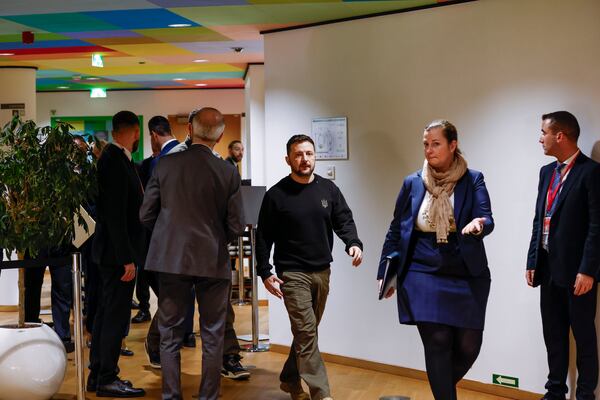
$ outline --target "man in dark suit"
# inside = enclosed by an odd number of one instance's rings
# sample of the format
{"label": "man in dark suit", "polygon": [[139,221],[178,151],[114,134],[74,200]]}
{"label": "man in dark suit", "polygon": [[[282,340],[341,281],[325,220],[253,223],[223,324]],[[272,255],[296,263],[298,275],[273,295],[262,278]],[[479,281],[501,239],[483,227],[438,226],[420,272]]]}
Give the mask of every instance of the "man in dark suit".
{"label": "man in dark suit", "polygon": [[239,164],[243,158],[244,152],[244,147],[240,140],[234,140],[228,144],[228,150],[229,156],[225,159],[238,169],[238,164]]}
{"label": "man in dark suit", "polygon": [[543,115],[540,142],[546,155],[556,157],[557,162],[553,162],[541,168],[535,215],[527,262],[526,281],[531,286],[541,285],[540,301],[544,338],[548,355],[549,372],[544,399],[553,400],[564,399],[568,389],[566,385],[569,357],[569,331],[571,327],[576,342],[578,374],[576,396],[578,400],[594,399],[594,392],[598,379],[598,361],[596,331],[594,322],[596,311],[597,279],[600,266],[600,165],[587,157],[579,149],[577,143],[580,129],[576,118],[569,112],[560,111]]}
{"label": "man in dark suit", "polygon": [[191,287],[195,286],[200,316],[203,360],[199,400],[216,400],[219,394],[224,332],[229,296],[231,274],[227,243],[242,233],[244,229],[241,201],[239,174],[231,165],[213,155],[212,148],[221,139],[224,127],[223,117],[217,109],[204,108],[194,115],[191,127],[193,143],[190,149],[160,159],[148,184],[140,214],[141,223],[153,231],[145,269],[159,272],[159,301],[160,359],[162,367],[163,399],[181,399],[180,370],[180,349],[183,342],[184,330],[183,325]]}
{"label": "man in dark suit", "polygon": [[90,355],[90,372],[87,389],[95,392],[100,397],[140,397],[146,394],[143,389],[133,388],[130,382],[121,380],[117,375],[122,336],[128,326],[136,272],[136,264],[143,264],[145,233],[138,217],[139,209],[143,199],[143,189],[130,154],[136,151],[139,141],[139,122],[137,116],[129,111],[119,111],[112,119],[113,130],[112,134],[114,142],[106,146],[98,162],[98,177],[99,193],[97,205],[97,222],[92,251],[92,260],[98,264],[101,281],[100,288],[100,300],[94,323]]}
{"label": "man in dark suit", "polygon": [[[131,323],[142,323],[151,320],[150,307],[150,288],[151,282],[154,283],[151,276],[144,270],[143,265],[138,265],[137,268],[138,268],[135,287],[135,292],[139,305],[139,309],[135,316],[131,319]],[[150,177],[151,167],[154,161],[160,152],[160,147],[158,143],[152,139],[151,119],[148,124],[151,140],[152,155],[146,158],[140,163],[135,165],[144,190]],[[147,238],[149,241],[149,234],[147,234]],[[155,285],[152,289],[155,290]]]}

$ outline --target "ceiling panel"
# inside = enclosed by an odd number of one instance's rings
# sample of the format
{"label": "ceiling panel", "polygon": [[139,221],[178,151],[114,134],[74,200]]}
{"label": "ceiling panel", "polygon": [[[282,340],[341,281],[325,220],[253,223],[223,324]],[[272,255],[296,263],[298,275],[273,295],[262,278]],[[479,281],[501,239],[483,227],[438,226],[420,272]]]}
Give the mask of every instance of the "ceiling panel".
{"label": "ceiling panel", "polygon": [[[0,66],[38,66],[37,90],[88,90],[94,86],[109,89],[185,88],[244,87],[243,76],[248,63],[259,63],[264,60],[262,31],[422,6],[454,3],[441,0],[166,0],[0,0]],[[95,52],[104,56],[104,68],[91,67],[91,57]],[[32,31],[36,39],[30,45],[22,42],[23,31]]]}

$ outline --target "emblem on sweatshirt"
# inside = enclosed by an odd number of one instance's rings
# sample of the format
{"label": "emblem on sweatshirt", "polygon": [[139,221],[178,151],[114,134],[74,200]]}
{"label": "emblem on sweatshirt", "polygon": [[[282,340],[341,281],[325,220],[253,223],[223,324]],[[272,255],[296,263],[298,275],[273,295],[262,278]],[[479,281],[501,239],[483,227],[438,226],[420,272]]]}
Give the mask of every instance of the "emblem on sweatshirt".
{"label": "emblem on sweatshirt", "polygon": [[327,208],[328,207],[328,203],[326,199],[322,199],[321,202],[321,204],[323,208]]}

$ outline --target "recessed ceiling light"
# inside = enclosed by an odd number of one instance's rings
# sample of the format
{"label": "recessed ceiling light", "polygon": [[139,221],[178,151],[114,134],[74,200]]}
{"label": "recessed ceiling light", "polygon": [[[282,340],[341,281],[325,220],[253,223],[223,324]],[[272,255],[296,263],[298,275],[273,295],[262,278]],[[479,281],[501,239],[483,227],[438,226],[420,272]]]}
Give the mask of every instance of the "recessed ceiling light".
{"label": "recessed ceiling light", "polygon": [[204,59],[196,59],[192,61],[195,63],[201,63],[208,62],[208,60]]}
{"label": "recessed ceiling light", "polygon": [[185,78],[173,78],[173,81],[181,81],[185,80]]}
{"label": "recessed ceiling light", "polygon": [[13,53],[0,53],[0,56],[12,56],[16,54]]}
{"label": "recessed ceiling light", "polygon": [[93,81],[101,79],[97,77],[88,77],[84,79],[88,80]]}
{"label": "recessed ceiling light", "polygon": [[199,83],[195,84],[195,86],[204,87],[202,86],[207,86],[207,84],[205,83]]}
{"label": "recessed ceiling light", "polygon": [[70,87],[68,86],[58,86],[57,89],[67,89]]}
{"label": "recessed ceiling light", "polygon": [[174,28],[186,27],[190,27],[192,25],[190,24],[181,23],[177,24],[170,24],[167,26]]}

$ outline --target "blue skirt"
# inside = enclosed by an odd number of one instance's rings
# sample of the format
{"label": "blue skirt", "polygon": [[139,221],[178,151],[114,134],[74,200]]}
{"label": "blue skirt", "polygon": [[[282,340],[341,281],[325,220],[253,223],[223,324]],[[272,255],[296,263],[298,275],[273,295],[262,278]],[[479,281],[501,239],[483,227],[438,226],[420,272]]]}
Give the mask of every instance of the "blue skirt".
{"label": "blue skirt", "polygon": [[419,322],[430,322],[471,329],[484,329],[485,315],[490,286],[489,274],[479,277],[471,277],[461,257],[456,235],[451,233],[447,244],[436,244],[435,234],[415,232],[411,249],[412,256],[406,273],[399,282],[398,301],[400,320],[401,324],[415,324]]}

